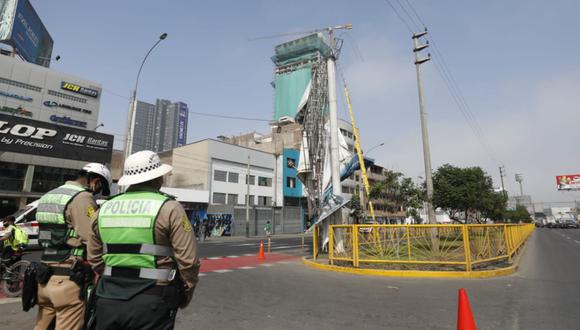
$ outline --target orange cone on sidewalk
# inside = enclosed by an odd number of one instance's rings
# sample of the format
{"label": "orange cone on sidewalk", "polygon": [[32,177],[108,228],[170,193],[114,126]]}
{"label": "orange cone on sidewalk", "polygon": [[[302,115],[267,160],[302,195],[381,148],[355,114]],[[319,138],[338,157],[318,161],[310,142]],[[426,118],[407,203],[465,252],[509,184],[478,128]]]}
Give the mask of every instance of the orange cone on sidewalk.
{"label": "orange cone on sidewalk", "polygon": [[256,259],[261,260],[265,260],[264,247],[263,241],[260,241],[260,244],[258,258]]}
{"label": "orange cone on sidewalk", "polygon": [[476,326],[475,323],[469,302],[467,294],[465,289],[461,288],[459,291],[458,317],[457,322],[457,330],[476,330]]}

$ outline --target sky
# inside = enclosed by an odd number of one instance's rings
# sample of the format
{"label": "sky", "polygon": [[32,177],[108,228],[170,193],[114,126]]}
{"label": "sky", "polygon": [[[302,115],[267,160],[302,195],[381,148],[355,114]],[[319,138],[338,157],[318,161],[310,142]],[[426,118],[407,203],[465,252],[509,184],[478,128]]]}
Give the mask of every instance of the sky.
{"label": "sky", "polygon": [[[387,0],[335,1],[324,0],[168,1],[138,0],[114,1],[30,0],[54,39],[53,56],[60,55],[62,60],[51,65],[55,69],[103,84],[100,115],[101,131],[115,135],[116,146],[122,148],[130,95],[143,56],[164,31],[169,35],[152,53],[145,64],[139,83],[138,99],[152,103],[158,98],[187,102],[191,111],[270,120],[273,116],[274,93],[270,83],[274,77],[274,66],[270,59],[275,45],[292,39],[283,37],[249,40],[254,38],[292,32],[300,32],[351,22],[353,29],[341,35],[345,42],[338,63],[349,87],[364,150],[385,142],[369,154],[381,165],[414,178],[424,175],[416,77],[411,32],[428,26],[433,60],[421,66],[433,169],[447,163],[459,166],[480,166],[493,178],[495,186],[500,186],[498,165],[506,166],[505,186],[512,196],[520,193],[514,174],[522,173],[524,194],[531,194],[534,202],[559,202],[580,199],[580,192],[557,192],[555,175],[580,173],[580,106],[576,99],[580,92],[579,45],[576,34],[580,2],[572,0],[482,1],[414,0],[389,0],[397,12],[392,9]],[[267,133],[269,129],[266,122],[223,119],[189,114],[188,142],[254,131]],[[450,72],[467,106],[458,107],[438,69]],[[346,104],[339,88],[339,116],[346,118]],[[423,21],[415,18],[413,24],[407,15],[414,17],[413,8]],[[461,109],[470,110],[465,116]]]}

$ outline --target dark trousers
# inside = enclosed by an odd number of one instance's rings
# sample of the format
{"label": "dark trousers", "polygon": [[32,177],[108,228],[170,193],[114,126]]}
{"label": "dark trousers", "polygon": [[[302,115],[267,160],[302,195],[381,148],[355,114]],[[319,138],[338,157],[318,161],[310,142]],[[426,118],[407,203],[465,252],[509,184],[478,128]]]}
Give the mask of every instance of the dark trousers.
{"label": "dark trousers", "polygon": [[97,302],[96,325],[96,330],[113,330],[117,329],[130,330],[170,330],[174,328],[176,310],[172,310],[167,307],[167,304],[161,296],[145,294],[140,294],[127,301],[98,298]]}

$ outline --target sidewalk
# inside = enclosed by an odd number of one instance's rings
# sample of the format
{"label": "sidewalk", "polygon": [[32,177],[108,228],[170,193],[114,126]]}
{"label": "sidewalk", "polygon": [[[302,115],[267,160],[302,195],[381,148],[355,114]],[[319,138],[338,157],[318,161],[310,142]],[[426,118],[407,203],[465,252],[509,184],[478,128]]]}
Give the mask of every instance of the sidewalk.
{"label": "sidewalk", "polygon": [[[253,241],[266,241],[268,237],[264,236],[253,236],[249,237],[241,236],[232,236],[210,237],[206,238],[203,243],[229,243]],[[280,239],[285,239],[300,238],[303,236],[306,238],[311,238],[313,234],[309,233],[310,234],[288,234],[272,235],[270,236],[271,240]],[[198,240],[198,244],[202,242]]]}

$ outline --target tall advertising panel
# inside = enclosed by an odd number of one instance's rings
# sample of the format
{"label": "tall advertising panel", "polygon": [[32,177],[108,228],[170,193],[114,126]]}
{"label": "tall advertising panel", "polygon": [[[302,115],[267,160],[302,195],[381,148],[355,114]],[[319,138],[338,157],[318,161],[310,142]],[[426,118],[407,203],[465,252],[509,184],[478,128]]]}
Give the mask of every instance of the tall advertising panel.
{"label": "tall advertising panel", "polygon": [[85,161],[90,162],[111,163],[114,136],[93,131],[73,128],[15,116],[0,114],[0,152],[10,152]]}
{"label": "tall advertising panel", "polygon": [[570,174],[568,175],[562,175],[556,176],[557,189],[560,190],[580,190],[580,174]]}
{"label": "tall advertising panel", "polygon": [[0,42],[12,45],[17,53],[25,60],[29,62],[48,67],[52,56],[53,40],[34,9],[28,0],[0,0]]}
{"label": "tall advertising panel", "polygon": [[187,104],[180,102],[179,103],[179,110],[177,128],[178,126],[177,141],[177,147],[182,146],[186,144],[187,132],[188,109],[188,108]]}

